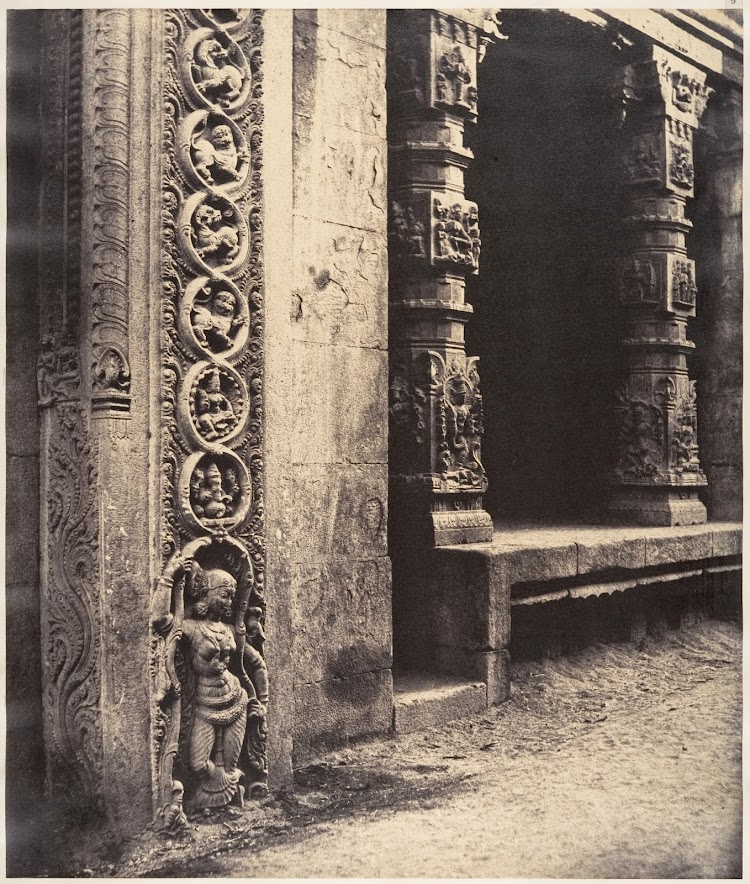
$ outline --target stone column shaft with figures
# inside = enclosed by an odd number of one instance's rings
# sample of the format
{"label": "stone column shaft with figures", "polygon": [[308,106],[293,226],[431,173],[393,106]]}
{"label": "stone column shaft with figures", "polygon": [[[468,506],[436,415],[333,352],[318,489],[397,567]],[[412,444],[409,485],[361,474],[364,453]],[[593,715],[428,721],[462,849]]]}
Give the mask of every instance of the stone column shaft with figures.
{"label": "stone column shaft with figures", "polygon": [[473,311],[464,298],[466,277],[478,273],[481,247],[478,206],[464,197],[464,172],[473,155],[464,144],[464,128],[477,120],[477,65],[496,26],[482,15],[467,11],[451,14],[436,10],[393,11],[388,18],[390,326],[390,456],[392,525],[408,525],[427,546],[491,540],[492,521],[481,505],[487,482],[481,458],[482,408],[477,358],[465,354],[464,328]]}
{"label": "stone column shaft with figures", "polygon": [[695,264],[687,255],[686,236],[693,225],[685,215],[686,201],[694,195],[693,138],[709,96],[704,72],[654,46],[650,59],[625,67],[622,84],[626,113],[623,130],[622,173],[626,207],[624,222],[627,246],[618,269],[619,300],[627,312],[627,332],[623,342],[628,354],[628,376],[617,391],[618,443],[609,510],[615,520],[645,525],[699,524],[706,521],[706,511],[697,494],[706,483],[698,458],[696,389],[688,374],[687,359],[694,346],[687,338],[688,317],[695,316],[697,299]]}

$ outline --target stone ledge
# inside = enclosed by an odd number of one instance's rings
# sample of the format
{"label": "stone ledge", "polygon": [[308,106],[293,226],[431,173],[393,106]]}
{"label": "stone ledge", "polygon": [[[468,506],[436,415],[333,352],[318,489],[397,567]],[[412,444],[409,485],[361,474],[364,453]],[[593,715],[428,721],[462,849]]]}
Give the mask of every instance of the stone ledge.
{"label": "stone ledge", "polygon": [[417,672],[394,673],[394,730],[398,733],[410,733],[471,715],[487,708],[487,688],[485,684],[455,677]]}
{"label": "stone ledge", "polygon": [[460,556],[476,561],[483,559],[492,560],[505,574],[506,583],[549,580],[611,570],[634,570],[648,566],[674,564],[742,553],[742,524],[733,522],[716,522],[695,526],[664,528],[593,526],[584,525],[542,526],[501,526],[496,524],[492,542],[480,545],[447,546],[435,551],[437,558]]}

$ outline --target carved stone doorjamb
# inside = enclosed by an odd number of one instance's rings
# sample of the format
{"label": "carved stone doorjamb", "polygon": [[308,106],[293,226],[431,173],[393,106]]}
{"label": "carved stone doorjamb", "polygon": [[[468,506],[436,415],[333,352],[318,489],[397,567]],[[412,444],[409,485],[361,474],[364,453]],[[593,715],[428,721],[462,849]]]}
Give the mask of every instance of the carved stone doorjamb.
{"label": "carved stone doorjamb", "polygon": [[688,317],[695,316],[697,296],[694,262],[687,257],[685,238],[692,225],[685,215],[686,199],[693,197],[693,135],[704,111],[710,90],[705,86],[706,74],[655,45],[648,60],[629,65],[623,71],[622,87],[626,113],[623,131],[622,176],[627,205],[624,225],[627,232],[627,251],[618,264],[618,296],[628,315],[628,330],[623,342],[628,354],[628,377],[617,391],[618,459],[611,478],[613,492],[608,509],[614,519],[644,525],[700,524],[706,521],[706,511],[697,493],[707,483],[698,459],[695,382],[688,377],[687,357],[695,345],[686,338]]}
{"label": "carved stone doorjamb", "polygon": [[487,481],[481,457],[482,409],[477,358],[465,356],[464,327],[473,310],[464,300],[466,276],[478,273],[481,244],[477,204],[464,198],[464,172],[473,155],[464,144],[464,128],[477,119],[477,65],[491,36],[497,34],[495,21],[465,9],[451,14],[436,10],[388,10],[388,36],[390,351],[390,505],[392,525],[409,528],[410,537],[428,546],[491,540],[493,523],[481,504]]}

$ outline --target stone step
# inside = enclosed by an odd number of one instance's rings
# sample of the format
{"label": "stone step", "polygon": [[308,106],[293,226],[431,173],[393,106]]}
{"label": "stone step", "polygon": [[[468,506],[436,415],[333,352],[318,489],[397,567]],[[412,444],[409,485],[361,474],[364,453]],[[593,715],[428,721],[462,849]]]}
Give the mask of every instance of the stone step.
{"label": "stone step", "polygon": [[474,714],[487,708],[487,688],[485,683],[459,677],[412,671],[394,672],[394,730],[398,733],[408,733],[421,730]]}

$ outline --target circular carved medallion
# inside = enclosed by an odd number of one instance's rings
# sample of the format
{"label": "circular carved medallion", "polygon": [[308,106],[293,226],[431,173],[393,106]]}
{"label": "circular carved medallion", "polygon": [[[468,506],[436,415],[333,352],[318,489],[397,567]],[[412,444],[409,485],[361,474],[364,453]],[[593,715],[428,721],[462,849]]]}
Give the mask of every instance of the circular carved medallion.
{"label": "circular carved medallion", "polygon": [[189,256],[200,268],[229,274],[244,262],[248,249],[248,227],[237,206],[225,198],[216,194],[198,193],[187,199],[182,211],[180,229],[183,245]]}
{"label": "circular carved medallion", "polygon": [[227,278],[201,276],[190,282],[185,291],[180,307],[179,324],[183,339],[189,343],[194,351],[204,356],[230,360],[240,352],[247,341],[249,332],[249,310],[247,300]]}
{"label": "circular carved medallion", "polygon": [[186,415],[190,433],[199,443],[212,445],[225,443],[237,437],[244,429],[249,413],[248,393],[243,380],[237,372],[225,363],[201,362],[192,367],[185,378],[181,400],[182,410]]}
{"label": "circular carved medallion", "polygon": [[246,180],[250,163],[250,152],[239,126],[222,112],[202,110],[188,115],[180,127],[180,160],[186,172],[200,186],[209,186],[221,192],[231,192],[241,189]]}
{"label": "circular carved medallion", "polygon": [[251,481],[244,463],[230,451],[208,453],[196,452],[186,459],[179,481],[179,500],[182,513],[190,526],[199,529],[234,529],[245,519],[249,511],[252,499]]}

